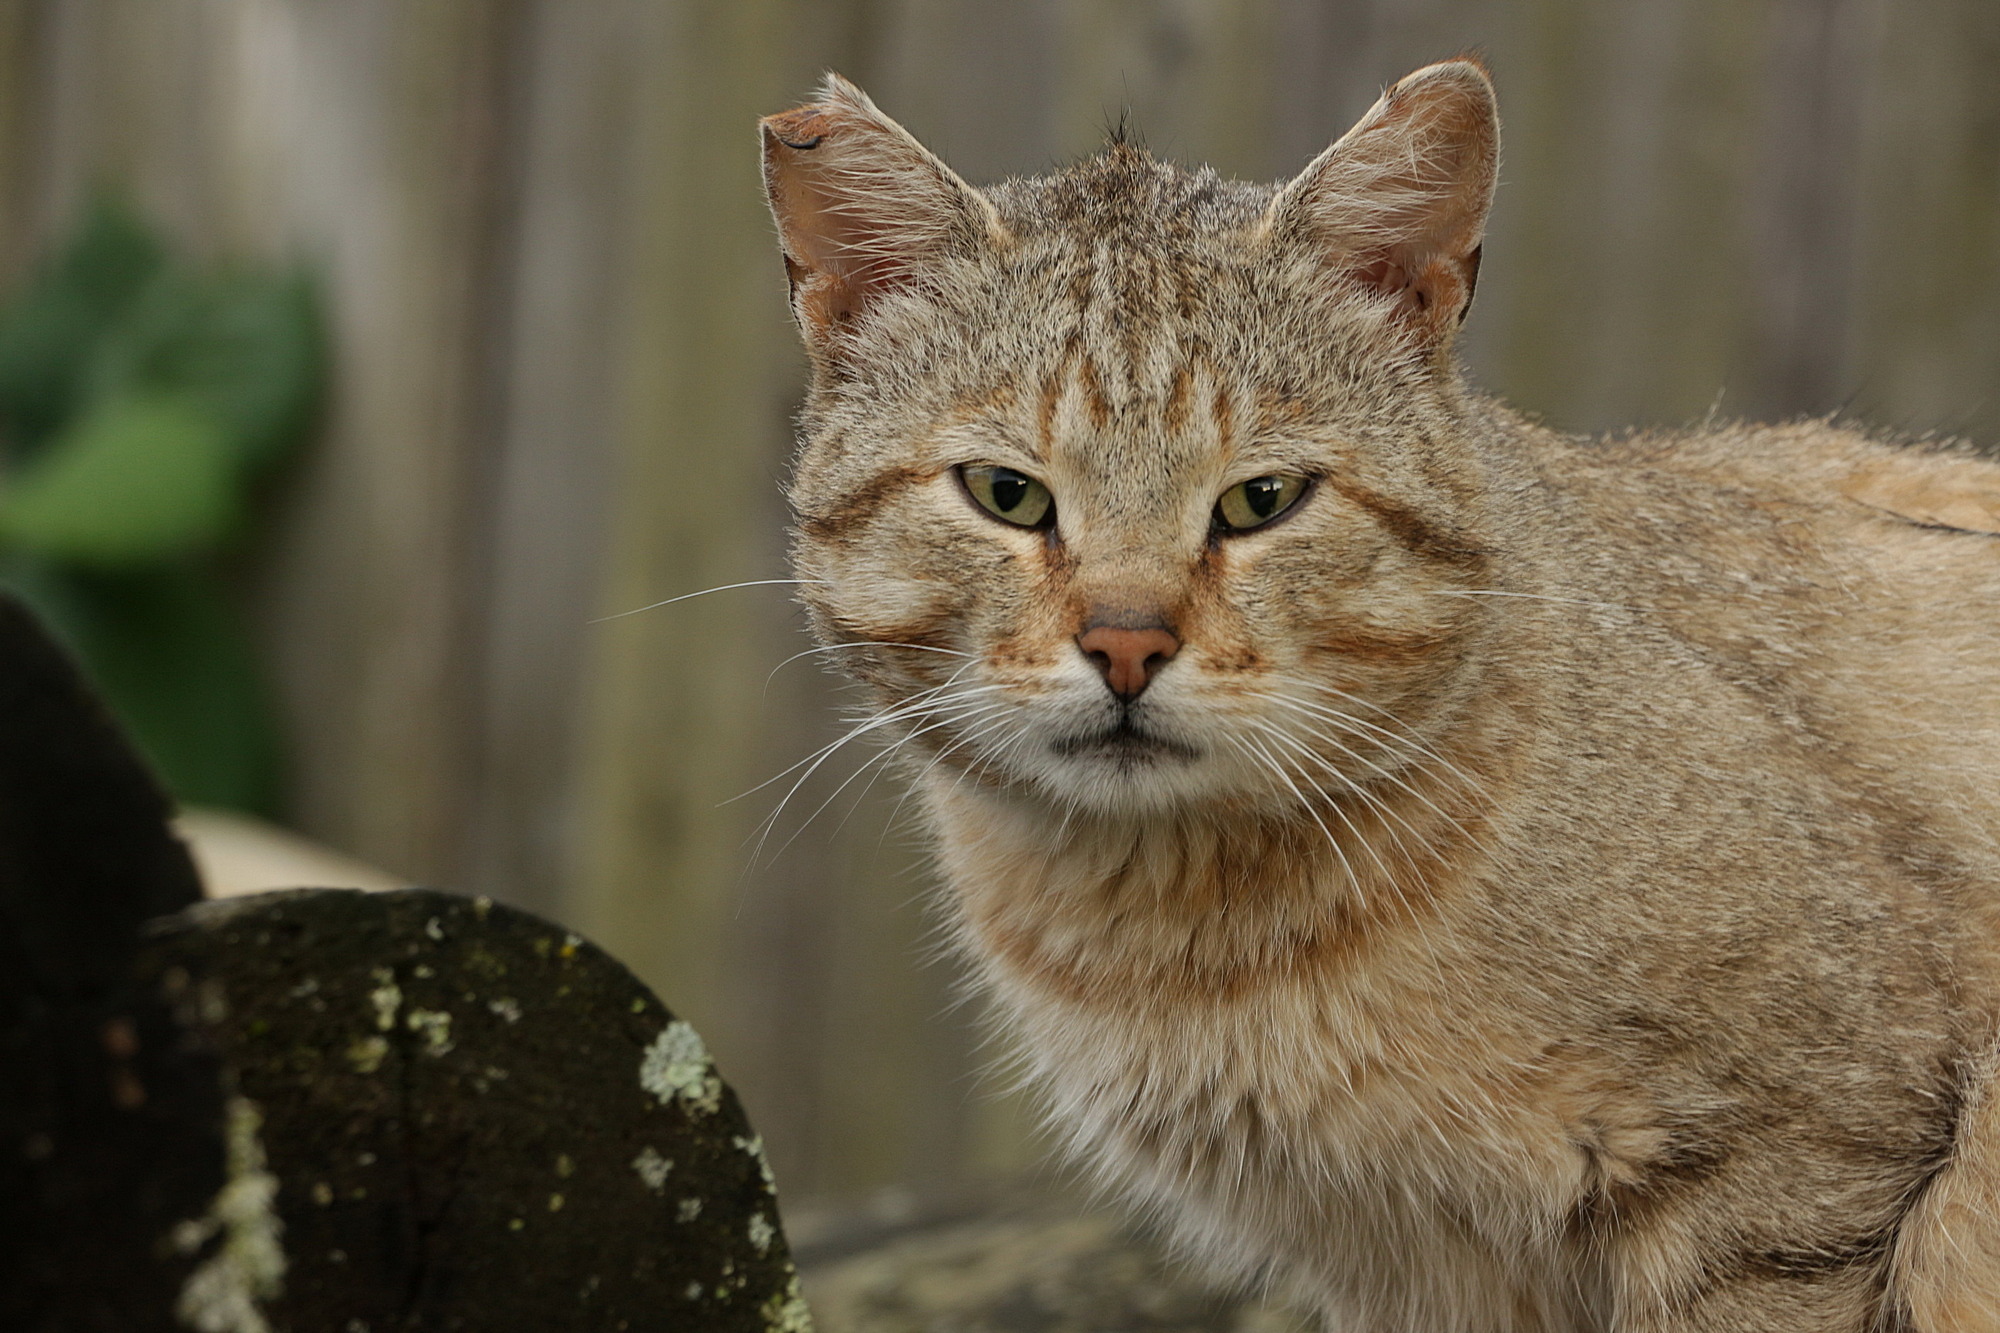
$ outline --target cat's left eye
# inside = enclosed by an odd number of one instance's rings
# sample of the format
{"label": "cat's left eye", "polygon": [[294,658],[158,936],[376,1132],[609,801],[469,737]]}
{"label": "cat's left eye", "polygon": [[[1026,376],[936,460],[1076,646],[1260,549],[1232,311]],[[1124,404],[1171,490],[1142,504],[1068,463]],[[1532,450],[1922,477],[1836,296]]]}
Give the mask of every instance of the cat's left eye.
{"label": "cat's left eye", "polygon": [[966,490],[980,507],[993,516],[1009,524],[1029,528],[1043,527],[1053,516],[1053,497],[1044,484],[1024,474],[1009,468],[989,465],[970,465],[960,468],[959,474]]}
{"label": "cat's left eye", "polygon": [[1247,531],[1264,525],[1289,510],[1305,493],[1308,483],[1305,477],[1285,475],[1270,475],[1251,479],[1234,486],[1223,494],[1216,506],[1218,525],[1230,531]]}

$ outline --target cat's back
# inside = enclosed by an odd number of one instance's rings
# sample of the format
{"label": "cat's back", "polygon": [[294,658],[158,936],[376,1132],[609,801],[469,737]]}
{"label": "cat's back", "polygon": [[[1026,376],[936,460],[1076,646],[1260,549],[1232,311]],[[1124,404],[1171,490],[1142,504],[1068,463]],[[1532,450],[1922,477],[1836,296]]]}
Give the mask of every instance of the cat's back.
{"label": "cat's back", "polygon": [[1819,420],[1772,426],[1742,425],[1587,442],[1544,440],[1541,473],[1596,532],[1587,585],[1688,647],[1735,689],[1749,694],[1800,741],[1800,752],[1853,773],[1857,782],[1900,791],[1963,845],[2000,850],[2000,471],[2000,465],[1959,448],[1893,444]]}
{"label": "cat's back", "polygon": [[[1786,659],[1811,657],[1831,669],[1847,654],[1863,654],[1852,666],[1907,677],[1913,696],[1957,680],[2000,682],[2000,621],[1991,613],[2000,594],[2000,464],[1958,447],[1894,444],[1816,420],[1779,425],[1732,425],[1700,431],[1636,434],[1612,440],[1549,442],[1542,475],[1586,513],[1606,541],[1598,549],[1595,579],[1648,604],[1682,633],[1721,644],[1779,671]],[[2000,709],[2000,691],[1985,706]]]}

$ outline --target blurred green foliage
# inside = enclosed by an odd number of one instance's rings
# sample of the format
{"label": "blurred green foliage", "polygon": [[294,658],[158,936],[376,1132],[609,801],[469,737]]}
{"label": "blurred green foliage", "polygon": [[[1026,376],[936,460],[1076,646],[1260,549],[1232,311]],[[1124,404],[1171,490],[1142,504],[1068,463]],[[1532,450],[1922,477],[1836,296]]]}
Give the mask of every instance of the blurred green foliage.
{"label": "blurred green foliage", "polygon": [[325,371],[322,324],[311,285],[301,273],[248,268],[204,269],[179,261],[140,219],[113,202],[99,201],[67,239],[0,308],[0,582],[22,595],[70,644],[179,800],[268,812],[275,796],[277,742],[264,689],[221,562],[243,530],[252,486],[310,427]]}

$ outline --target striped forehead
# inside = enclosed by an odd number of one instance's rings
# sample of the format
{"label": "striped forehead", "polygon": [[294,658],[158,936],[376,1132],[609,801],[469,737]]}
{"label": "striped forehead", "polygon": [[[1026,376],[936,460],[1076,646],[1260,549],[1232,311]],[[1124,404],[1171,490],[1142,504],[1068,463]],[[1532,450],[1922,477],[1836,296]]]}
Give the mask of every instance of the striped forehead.
{"label": "striped forehead", "polygon": [[[1171,517],[1188,509],[1190,487],[1205,488],[1223,466],[1234,435],[1233,395],[1200,365],[1182,362],[1145,377],[1118,378],[1084,347],[1042,387],[1039,435],[1048,477],[1070,519],[1102,528],[1101,537],[1136,526],[1147,531],[1180,527]],[[1066,523],[1073,540],[1080,533]]]}
{"label": "striped forehead", "polygon": [[1043,373],[1035,394],[1034,451],[1051,465],[1086,476],[1128,476],[1135,470],[1168,472],[1197,460],[1208,462],[1231,451],[1236,425],[1235,392],[1200,354],[1167,339],[1148,344],[1141,358],[1079,338]]}
{"label": "striped forehead", "polygon": [[1196,301],[1183,287],[1184,275],[1170,260],[1137,258],[1128,251],[1100,249],[1089,267],[1073,277],[1067,318],[1044,325],[1055,336],[1036,368],[1031,392],[1033,453],[1056,473],[1087,484],[1102,502],[1126,507],[1163,494],[1162,484],[1193,467],[1205,474],[1225,464],[1236,438],[1238,390],[1204,350],[1213,343],[1194,329]]}

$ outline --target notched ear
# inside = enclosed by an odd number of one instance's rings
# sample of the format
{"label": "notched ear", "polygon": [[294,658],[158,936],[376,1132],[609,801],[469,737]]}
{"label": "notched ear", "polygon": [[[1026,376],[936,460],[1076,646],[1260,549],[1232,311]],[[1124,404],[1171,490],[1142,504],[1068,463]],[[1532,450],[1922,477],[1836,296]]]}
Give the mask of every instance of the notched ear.
{"label": "notched ear", "polygon": [[1499,129],[1493,85],[1483,67],[1471,59],[1458,59],[1421,68],[1392,87],[1351,130],[1280,191],[1266,220],[1273,236],[1314,248],[1337,278],[1395,297],[1396,315],[1424,345],[1445,341],[1466,314],[1476,285],[1483,234],[1497,176]]}
{"label": "notched ear", "polygon": [[892,119],[880,112],[862,90],[836,75],[829,75],[816,102],[761,121],[764,177],[791,284],[793,310],[809,347],[817,353],[829,351],[842,326],[883,293],[930,280],[943,258],[1001,240],[1005,234],[990,203]]}

